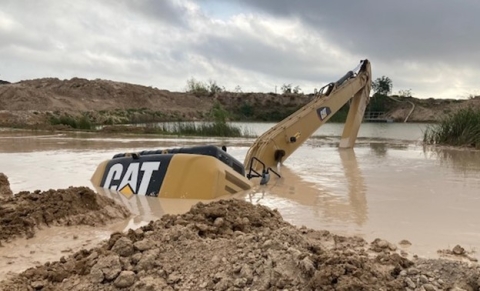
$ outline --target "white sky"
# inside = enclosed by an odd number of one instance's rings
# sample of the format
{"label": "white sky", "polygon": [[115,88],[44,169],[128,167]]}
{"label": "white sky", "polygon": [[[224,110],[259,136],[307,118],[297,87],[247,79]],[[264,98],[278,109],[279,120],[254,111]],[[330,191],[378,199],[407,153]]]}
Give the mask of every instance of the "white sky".
{"label": "white sky", "polygon": [[45,0],[0,0],[0,79],[14,82],[22,80],[49,77],[68,79],[75,77],[91,79],[99,78],[145,85],[173,91],[184,91],[187,79],[192,78],[206,82],[212,79],[232,92],[238,84],[245,91],[271,92],[285,84],[299,85],[306,94],[340,77],[366,57],[371,61],[374,79],[384,75],[393,79],[393,93],[410,88],[416,98],[466,98],[471,94],[480,95],[480,23],[477,19],[480,12],[480,0],[415,0],[395,1],[391,0],[335,1],[305,0],[301,1],[281,0],[160,0],[93,0],[71,1]]}

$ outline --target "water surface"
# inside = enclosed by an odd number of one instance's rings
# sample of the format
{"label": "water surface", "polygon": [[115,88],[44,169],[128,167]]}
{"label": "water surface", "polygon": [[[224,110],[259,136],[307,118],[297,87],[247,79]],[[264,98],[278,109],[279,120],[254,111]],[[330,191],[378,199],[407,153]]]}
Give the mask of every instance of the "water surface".
{"label": "water surface", "polygon": [[[395,243],[403,239],[411,241],[410,251],[425,256],[435,256],[436,250],[448,248],[460,244],[468,250],[478,249],[480,245],[480,211],[480,152],[454,149],[431,149],[421,146],[424,124],[377,124],[365,123],[360,129],[358,142],[354,150],[342,150],[337,148],[343,124],[328,124],[324,126],[289,158],[281,169],[282,179],[272,179],[269,184],[236,196],[245,200],[277,208],[286,220],[296,225],[303,225],[317,229],[325,229],[345,235],[358,234],[370,241],[377,237],[384,238]],[[227,145],[228,151],[242,162],[254,138],[163,138],[151,136],[123,135],[102,136],[91,134],[59,134],[0,131],[0,172],[7,174],[14,192],[40,190],[73,186],[91,186],[89,179],[100,162],[120,152],[124,152],[201,144]],[[129,223],[127,227],[136,227],[167,213],[183,213],[196,201],[185,201],[139,197],[127,198],[111,193],[112,197],[127,205],[138,216]],[[259,134],[273,125],[266,123],[244,125]]]}

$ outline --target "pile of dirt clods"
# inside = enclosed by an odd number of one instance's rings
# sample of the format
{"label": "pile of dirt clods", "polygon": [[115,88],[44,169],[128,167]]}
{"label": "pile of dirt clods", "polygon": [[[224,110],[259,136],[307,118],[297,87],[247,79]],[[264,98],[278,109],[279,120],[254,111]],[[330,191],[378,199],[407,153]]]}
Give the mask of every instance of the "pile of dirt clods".
{"label": "pile of dirt clods", "polygon": [[378,239],[369,244],[361,238],[336,236],[326,231],[316,231],[305,228],[297,228],[285,222],[277,211],[243,201],[232,199],[196,205],[184,215],[168,215],[137,230],[129,230],[127,234],[115,233],[98,248],[81,251],[55,262],[49,262],[39,267],[29,269],[1,284],[0,290],[174,290],[428,290],[478,290],[480,273],[476,265],[470,266],[459,262],[442,260],[427,260],[411,261],[399,255],[395,245]]}
{"label": "pile of dirt clods", "polygon": [[116,203],[111,199],[97,194],[87,187],[71,187],[64,189],[28,192],[26,191],[11,195],[11,191],[8,186],[9,194],[4,186],[0,201],[0,246],[2,241],[9,241],[18,237],[32,238],[35,234],[36,230],[46,227],[56,225],[88,225],[92,226],[101,225],[116,219],[123,219],[130,216],[129,211],[123,206]]}

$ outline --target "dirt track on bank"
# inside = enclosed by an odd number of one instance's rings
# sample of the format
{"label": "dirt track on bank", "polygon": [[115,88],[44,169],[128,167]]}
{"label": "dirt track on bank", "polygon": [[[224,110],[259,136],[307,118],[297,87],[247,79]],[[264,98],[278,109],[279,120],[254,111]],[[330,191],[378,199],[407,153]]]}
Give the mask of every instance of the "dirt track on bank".
{"label": "dirt track on bank", "polygon": [[[369,243],[361,238],[339,236],[326,231],[317,231],[292,225],[284,221],[278,211],[259,205],[254,205],[243,200],[229,199],[206,204],[200,203],[183,215],[167,215],[139,229],[113,233],[108,240],[93,248],[81,249],[71,254],[26,270],[0,283],[0,290],[352,290],[478,290],[480,282],[480,270],[477,263],[460,262],[459,258],[465,258],[464,250],[458,247],[447,253],[455,259],[429,259],[409,258],[403,247],[409,242],[401,242],[398,246],[379,238]],[[111,200],[82,187],[33,193],[23,192],[13,196],[7,195],[1,200],[2,238],[13,241],[20,236],[34,234],[31,230],[54,225],[66,225],[83,224],[94,226],[128,216],[127,212]]]}

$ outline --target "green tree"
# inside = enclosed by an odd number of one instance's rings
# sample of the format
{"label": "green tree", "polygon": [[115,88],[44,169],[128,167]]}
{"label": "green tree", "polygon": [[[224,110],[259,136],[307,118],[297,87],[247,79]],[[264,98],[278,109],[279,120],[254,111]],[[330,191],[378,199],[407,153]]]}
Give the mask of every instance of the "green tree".
{"label": "green tree", "polygon": [[283,84],[281,88],[283,94],[287,94],[292,93],[292,88],[291,86],[293,85],[289,84]]}
{"label": "green tree", "polygon": [[384,95],[388,96],[392,91],[393,86],[392,81],[389,77],[383,76],[381,78],[377,78],[372,84],[372,88],[376,94]]}
{"label": "green tree", "polygon": [[301,90],[300,86],[296,85],[298,86],[294,87],[293,92],[294,94],[298,94],[302,91]]}

